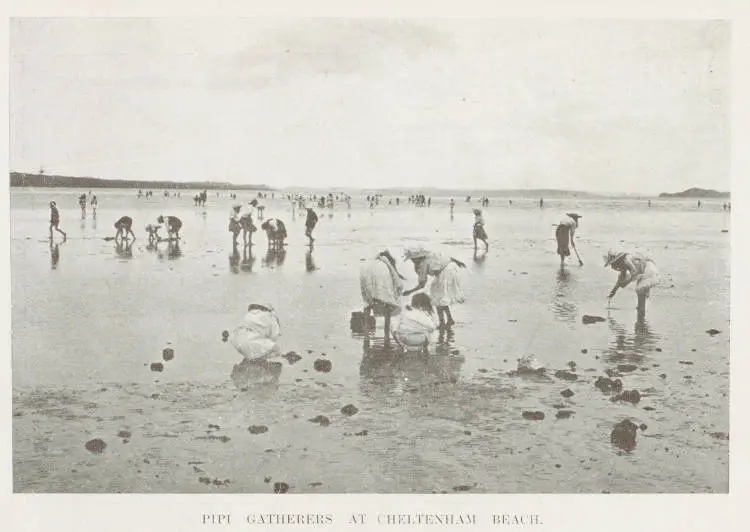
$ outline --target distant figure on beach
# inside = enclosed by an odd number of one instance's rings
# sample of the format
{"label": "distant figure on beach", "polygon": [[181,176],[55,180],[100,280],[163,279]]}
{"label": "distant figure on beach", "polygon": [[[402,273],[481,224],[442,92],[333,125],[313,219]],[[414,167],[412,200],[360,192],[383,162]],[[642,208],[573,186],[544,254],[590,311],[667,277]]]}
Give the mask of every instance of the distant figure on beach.
{"label": "distant figure on beach", "polygon": [[648,200],[648,207],[650,208],[652,205],[652,201],[650,200]]}
{"label": "distant figure on beach", "polygon": [[429,295],[422,293],[418,293],[413,295],[410,305],[406,305],[400,314],[397,326],[393,334],[397,344],[403,349],[408,351],[415,350],[426,350],[430,341],[430,337],[437,328],[434,317],[434,312]]}
{"label": "distant figure on beach", "polygon": [[366,306],[363,313],[367,322],[372,314],[385,317],[385,337],[387,342],[390,335],[390,318],[400,312],[404,278],[398,271],[395,260],[389,251],[385,250],[380,252],[375,258],[364,263],[360,270],[360,286],[362,299]]}
{"label": "distant figure on beach", "polygon": [[576,213],[567,213],[556,227],[557,253],[560,257],[560,267],[564,268],[565,260],[570,254],[570,246],[575,251],[580,267],[584,265],[578,253],[575,243],[575,232],[579,225],[578,220],[583,217]]}
{"label": "distant figure on beach", "polygon": [[54,239],[53,238],[53,229],[63,235],[64,241],[67,237],[66,233],[59,228],[60,219],[60,215],[58,210],[54,201],[49,204],[51,210],[50,217],[50,226],[49,230],[50,236],[50,240]]}
{"label": "distant figure on beach", "polygon": [[164,216],[160,215],[157,219],[158,224],[165,224],[167,229],[168,237],[170,240],[174,238],[174,239],[179,240],[179,232],[182,226],[182,221],[178,217],[172,216]]}
{"label": "distant figure on beach", "polygon": [[459,278],[459,268],[466,268],[465,264],[452,257],[445,257],[437,253],[428,250],[420,246],[406,248],[404,256],[405,260],[411,260],[418,277],[418,284],[415,288],[405,291],[403,295],[408,296],[425,288],[429,276],[435,277],[429,289],[431,303],[437,308],[440,330],[450,328],[455,324],[450,311],[450,305],[465,301]]}
{"label": "distant figure on beach", "polygon": [[701,202],[699,199],[697,202],[697,207],[700,208],[701,208]]}
{"label": "distant figure on beach", "polygon": [[272,306],[268,304],[253,304],[248,305],[248,309],[243,319],[230,335],[223,335],[241,355],[243,359],[253,362],[261,361],[270,358],[279,353],[277,341],[281,334],[279,319],[276,315]]}
{"label": "distant figure on beach", "polygon": [[93,195],[93,196],[90,203],[91,205],[93,217],[96,218],[96,214],[98,203],[98,201],[96,195]]}
{"label": "distant figure on beach", "polygon": [[287,237],[287,231],[284,222],[276,218],[271,218],[263,223],[261,227],[266,233],[269,248],[282,248],[285,244],[285,240]]}
{"label": "distant figure on beach", "polygon": [[312,207],[306,207],[307,211],[307,215],[305,224],[306,226],[305,236],[307,236],[309,240],[309,244],[311,247],[315,239],[312,237],[312,233],[318,221],[318,217]]}
{"label": "distant figure on beach", "polygon": [[540,208],[543,208],[544,206],[544,202],[543,198],[540,198],[539,205]]}
{"label": "distant figure on beach", "polygon": [[132,218],[128,216],[123,216],[115,222],[114,226],[117,231],[115,236],[115,240],[122,238],[127,239],[128,235],[132,235],[134,241],[136,238],[132,230],[132,226],[133,222]]}
{"label": "distant figure on beach", "polygon": [[659,284],[660,280],[660,272],[652,260],[638,253],[614,252],[610,250],[604,258],[604,267],[609,267],[618,272],[619,276],[615,285],[608,295],[609,301],[613,298],[619,288],[624,288],[634,281],[636,282],[637,305],[638,319],[643,320],[645,313],[646,300],[650,295],[651,288]]}
{"label": "distant figure on beach", "polygon": [[488,237],[486,231],[484,227],[485,224],[482,212],[482,210],[475,208],[473,210],[475,217],[473,228],[473,235],[474,245],[475,251],[477,248],[477,240],[483,241],[485,245],[485,249],[488,250]]}
{"label": "distant figure on beach", "polygon": [[453,198],[451,198],[449,203],[450,209],[450,214],[452,218],[454,214],[454,212],[455,202]]}
{"label": "distant figure on beach", "polygon": [[86,207],[87,201],[86,194],[83,194],[79,196],[79,205],[81,208],[82,214],[82,218],[85,218],[86,214]]}

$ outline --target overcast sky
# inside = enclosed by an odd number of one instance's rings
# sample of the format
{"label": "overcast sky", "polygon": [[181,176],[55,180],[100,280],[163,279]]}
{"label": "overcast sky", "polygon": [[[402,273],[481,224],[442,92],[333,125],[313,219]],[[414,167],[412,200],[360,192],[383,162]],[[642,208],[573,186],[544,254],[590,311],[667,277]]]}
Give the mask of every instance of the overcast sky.
{"label": "overcast sky", "polygon": [[599,192],[654,193],[699,187],[729,190],[729,25],[724,22],[451,20],[286,20],[15,19],[10,23],[11,170],[111,178],[187,180],[217,180],[285,186],[500,188],[561,188]]}

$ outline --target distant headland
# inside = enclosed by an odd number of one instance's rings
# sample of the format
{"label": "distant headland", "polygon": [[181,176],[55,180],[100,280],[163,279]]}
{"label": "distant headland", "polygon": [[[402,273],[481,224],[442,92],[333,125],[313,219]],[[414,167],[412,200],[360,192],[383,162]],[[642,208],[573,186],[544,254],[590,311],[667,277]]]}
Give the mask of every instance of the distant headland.
{"label": "distant headland", "polygon": [[676,198],[730,198],[730,192],[723,192],[711,189],[694,188],[690,188],[681,192],[673,193],[663,193],[659,194],[659,197],[667,198],[671,197]]}
{"label": "distant headland", "polygon": [[33,174],[17,172],[10,172],[10,187],[34,187],[57,188],[63,187],[74,188],[108,188],[131,189],[199,189],[222,190],[273,190],[266,185],[237,185],[227,182],[215,182],[211,181],[195,182],[149,181],[140,180],[136,181],[120,179],[107,179],[87,177],[76,177],[41,174]]}

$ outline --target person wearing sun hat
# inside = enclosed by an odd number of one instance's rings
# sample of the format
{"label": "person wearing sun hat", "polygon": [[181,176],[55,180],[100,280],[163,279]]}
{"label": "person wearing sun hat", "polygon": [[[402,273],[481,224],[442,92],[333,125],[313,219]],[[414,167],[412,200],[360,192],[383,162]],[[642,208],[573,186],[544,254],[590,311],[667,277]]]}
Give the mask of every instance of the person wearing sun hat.
{"label": "person wearing sun hat", "polygon": [[313,208],[308,204],[305,207],[307,212],[306,221],[305,223],[306,227],[305,236],[307,236],[309,240],[309,245],[312,246],[315,239],[312,237],[312,233],[318,221],[318,217]]}
{"label": "person wearing sun hat", "polygon": [[660,283],[660,272],[653,261],[639,253],[614,252],[610,250],[604,257],[604,268],[609,267],[620,273],[615,285],[608,295],[608,299],[612,299],[619,288],[624,288],[634,281],[638,304],[637,309],[639,321],[645,318],[645,310],[646,300],[650,295],[651,289]]}
{"label": "person wearing sun hat", "polygon": [[229,341],[234,348],[246,359],[250,361],[258,361],[272,357],[278,353],[277,341],[281,334],[279,320],[272,305],[267,303],[251,303],[243,319],[231,334],[224,334],[225,341]]}
{"label": "person wearing sun hat", "polygon": [[424,289],[430,276],[434,278],[429,290],[430,299],[433,306],[437,308],[440,330],[450,328],[455,324],[450,311],[450,305],[464,302],[465,298],[460,284],[459,269],[467,267],[464,263],[452,257],[447,257],[429,250],[421,245],[412,245],[406,247],[404,254],[404,260],[411,260],[418,277],[418,285],[414,288],[403,293],[406,296]]}
{"label": "person wearing sun hat", "polygon": [[488,250],[487,234],[484,228],[484,219],[482,214],[482,210],[478,208],[474,208],[473,211],[475,218],[473,229],[473,234],[474,246],[475,252],[477,248],[477,240],[480,240],[484,242],[486,250]]}
{"label": "person wearing sun hat", "polygon": [[572,247],[576,254],[580,266],[584,265],[578,253],[575,243],[575,233],[579,224],[579,219],[583,217],[577,213],[571,212],[566,214],[556,227],[557,253],[560,257],[560,267],[564,268],[565,260],[570,254],[570,248]]}

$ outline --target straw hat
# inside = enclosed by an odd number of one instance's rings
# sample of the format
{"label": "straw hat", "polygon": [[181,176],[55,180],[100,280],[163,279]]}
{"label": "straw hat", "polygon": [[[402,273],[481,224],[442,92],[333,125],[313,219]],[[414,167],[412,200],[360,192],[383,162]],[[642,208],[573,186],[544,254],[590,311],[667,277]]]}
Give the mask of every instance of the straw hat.
{"label": "straw hat", "polygon": [[576,213],[566,213],[566,215],[572,218],[577,222],[582,216]]}
{"label": "straw hat", "polygon": [[404,255],[404,260],[413,260],[426,257],[430,252],[424,247],[420,245],[413,245],[405,248]]}
{"label": "straw hat", "polygon": [[481,214],[482,212],[482,210],[478,208],[473,208],[474,215],[475,214]]}
{"label": "straw hat", "polygon": [[609,266],[619,260],[627,254],[624,252],[618,252],[616,253],[610,250],[607,254],[603,256],[604,260],[604,266],[605,268]]}
{"label": "straw hat", "polygon": [[267,303],[251,303],[248,307],[248,312],[252,310],[262,310],[270,312],[274,312],[274,308],[271,304]]}

